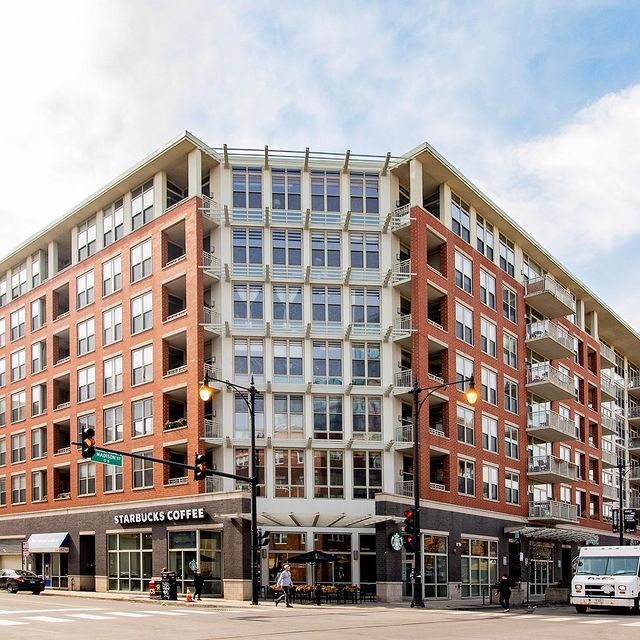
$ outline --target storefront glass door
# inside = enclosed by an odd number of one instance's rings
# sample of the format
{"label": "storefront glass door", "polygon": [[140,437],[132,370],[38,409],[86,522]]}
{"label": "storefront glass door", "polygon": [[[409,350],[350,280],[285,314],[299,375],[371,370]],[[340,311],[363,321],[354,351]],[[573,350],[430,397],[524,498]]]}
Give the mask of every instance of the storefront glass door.
{"label": "storefront glass door", "polygon": [[217,531],[198,530],[192,531],[169,532],[169,554],[168,569],[176,572],[178,580],[178,592],[185,593],[187,588],[193,589],[193,575],[196,568],[201,571],[205,579],[203,590],[203,595],[222,596],[222,578],[221,533]]}

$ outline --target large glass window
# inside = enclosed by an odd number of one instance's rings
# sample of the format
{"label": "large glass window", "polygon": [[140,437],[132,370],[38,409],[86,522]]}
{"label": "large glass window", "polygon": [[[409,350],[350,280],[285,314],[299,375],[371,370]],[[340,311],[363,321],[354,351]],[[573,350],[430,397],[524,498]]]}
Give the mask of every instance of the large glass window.
{"label": "large glass window", "polygon": [[152,292],[149,291],[141,295],[135,297],[131,299],[131,333],[132,335],[151,328],[153,319],[153,303]]}
{"label": "large glass window", "polygon": [[470,344],[473,344],[473,311],[467,307],[457,302],[455,307],[456,313],[456,337]]}
{"label": "large glass window", "polygon": [[107,535],[108,559],[108,588],[112,591],[130,591],[139,592],[146,591],[149,581],[152,576],[152,533],[123,533]]}
{"label": "large glass window", "polygon": [[303,383],[303,342],[300,340],[274,340],[273,344],[274,356],[274,382],[281,383]]}
{"label": "large glass window", "polygon": [[[133,474],[132,483],[132,488],[152,488],[154,483],[153,465],[152,461],[139,458],[134,458],[132,464],[132,470]],[[143,452],[138,452],[140,456],[149,457],[153,456],[153,451],[145,451]]]}
{"label": "large glass window", "polygon": [[304,396],[300,395],[274,394],[274,437],[287,439],[304,437]]}
{"label": "large glass window", "polygon": [[46,324],[46,298],[42,297],[31,302],[31,331],[35,331]]}
{"label": "large glass window", "polygon": [[332,396],[325,396],[313,395],[313,416],[314,432],[313,437],[317,439],[337,439],[339,440],[343,438],[343,397],[338,395]]}
{"label": "large glass window", "polygon": [[95,398],[95,366],[94,365],[77,370],[77,398],[79,402]]}
{"label": "large glass window", "polygon": [[380,346],[379,343],[354,343],[352,345],[352,380],[354,385],[381,386]]}
{"label": "large glass window", "polygon": [[103,465],[104,469],[104,481],[103,488],[104,492],[123,491],[123,469],[121,466],[111,465]]}
{"label": "large glass window", "polygon": [[472,262],[468,257],[457,251],[455,251],[455,280],[458,287],[469,293],[472,293]]}
{"label": "large glass window", "polygon": [[262,229],[252,228],[233,228],[233,263],[236,265],[261,265],[263,262],[263,254]]}
{"label": "large glass window", "polygon": [[424,535],[424,598],[446,598],[448,595],[448,567],[447,536],[430,535]]}
{"label": "large glass window", "polygon": [[109,407],[103,410],[103,424],[104,434],[103,432],[104,443],[112,443],[123,439],[123,415],[122,406]]}
{"label": "large glass window", "polygon": [[512,322],[516,323],[517,319],[517,304],[516,293],[512,290],[505,286],[503,286],[502,294],[503,298],[503,316]]}
{"label": "large glass window", "polygon": [[470,214],[469,205],[460,199],[459,197],[452,193],[451,198],[451,208],[452,228],[453,232],[467,242],[470,242]]}
{"label": "large glass window", "polygon": [[258,167],[233,167],[233,207],[241,209],[262,209],[262,170]]}
{"label": "large glass window", "polygon": [[18,463],[26,461],[26,433],[24,432],[11,435],[11,460],[12,464]]}
{"label": "large glass window", "polygon": [[95,319],[92,317],[77,324],[77,354],[80,356],[95,350]]}
{"label": "large glass window", "polygon": [[[249,439],[251,434],[251,423],[249,411],[247,403],[241,394],[235,394],[235,401],[234,424],[234,437],[240,439]],[[264,438],[264,396],[258,393],[255,397],[254,411],[256,432],[257,437]]]}
{"label": "large glass window", "polygon": [[291,323],[296,323],[301,324],[302,320],[302,304],[303,298],[302,291],[302,287],[297,285],[273,285],[273,321],[275,327],[284,327]]}
{"label": "large glass window", "polygon": [[94,272],[92,270],[77,277],[76,282],[76,305],[78,309],[86,306],[94,302]]}
{"label": "large glass window", "polygon": [[14,382],[25,378],[26,374],[26,353],[24,348],[11,354],[10,358],[11,360],[11,381]]}
{"label": "large glass window", "polygon": [[104,262],[102,266],[102,295],[106,296],[121,289],[122,285],[122,275],[121,256],[119,255],[109,260]]}
{"label": "large glass window", "polygon": [[[239,476],[249,478],[250,464],[250,460],[249,449],[243,448],[234,448],[235,470],[235,474]],[[265,473],[264,458],[265,450],[261,448],[257,450],[257,467],[258,486],[257,496],[265,496]],[[249,483],[242,481],[236,481],[236,489],[249,490]]]}
{"label": "large glass window", "polygon": [[178,593],[184,593],[189,586],[193,591],[193,571],[191,567],[194,562],[204,579],[203,595],[222,596],[222,535],[220,531],[194,530],[192,531],[168,532],[169,562],[168,569],[174,571],[178,574]]}
{"label": "large glass window", "polygon": [[104,246],[106,247],[116,241],[123,237],[124,231],[124,209],[123,200],[119,199],[110,209],[104,211],[103,223],[104,237]]}
{"label": "large glass window", "polygon": [[11,342],[25,336],[25,308],[23,307],[11,313],[10,318],[10,336]]}
{"label": "large glass window", "polygon": [[466,495],[475,496],[475,463],[472,461],[464,459],[458,459],[458,493],[462,495]]}
{"label": "large glass window", "polygon": [[379,178],[377,174],[373,174],[358,172],[352,172],[350,175],[350,210],[354,213],[379,213]]}
{"label": "large glass window", "polygon": [[344,452],[341,450],[316,450],[313,451],[314,463],[314,498],[344,498]]}
{"label": "large glass window", "polygon": [[483,465],[483,497],[488,500],[498,501],[498,470],[496,467],[488,465]]}
{"label": "large glass window", "polygon": [[338,342],[318,341],[313,341],[313,384],[339,385],[342,384],[342,343]]}
{"label": "large glass window", "polygon": [[473,445],[475,441],[474,434],[474,413],[472,410],[457,404],[457,421],[458,441],[471,445]]}
{"label": "large glass window", "polygon": [[234,340],[234,372],[237,383],[248,382],[252,375],[258,383],[264,380],[264,342],[260,339],[243,339],[239,338]]}
{"label": "large glass window", "polygon": [[47,404],[46,400],[47,396],[46,389],[46,382],[31,386],[31,416],[34,417],[43,414],[47,408]]}
{"label": "large glass window", "polygon": [[486,367],[481,367],[481,378],[482,400],[490,403],[497,406],[497,376],[496,372],[485,368]]}
{"label": "large glass window", "polygon": [[481,350],[485,353],[493,357],[496,357],[497,350],[496,339],[496,325],[482,316],[480,320],[481,330]]}
{"label": "large glass window", "polygon": [[378,451],[353,451],[353,499],[373,499],[382,489],[382,452]]}
{"label": "large glass window", "polygon": [[476,215],[476,220],[477,224],[476,228],[477,238],[477,248],[479,252],[486,256],[489,260],[493,261],[494,257],[494,230],[492,225],[485,220],[480,215]]}
{"label": "large glass window", "polygon": [[301,211],[301,174],[300,170],[286,169],[272,169],[272,209],[277,210],[284,210]]}
{"label": "large glass window", "polygon": [[26,473],[20,473],[11,477],[11,485],[12,489],[11,494],[11,504],[21,504],[26,503]]}
{"label": "large glass window", "polygon": [[84,462],[78,465],[78,496],[87,495],[91,495],[95,494],[95,482],[96,466],[95,462]]}
{"label": "large glass window", "polygon": [[132,436],[138,436],[153,434],[153,399],[149,397],[132,402],[132,417],[133,421],[132,428]]}
{"label": "large glass window", "polygon": [[380,267],[380,237],[378,233],[350,233],[350,252],[351,268],[360,269],[378,270]]}
{"label": "large glass window", "polygon": [[461,593],[462,597],[480,597],[484,589],[488,589],[498,581],[498,545],[497,541],[467,538],[463,537],[461,550],[462,586]]}
{"label": "large glass window", "polygon": [[121,304],[117,306],[104,311],[102,315],[103,346],[106,346],[122,339],[122,309]]}
{"label": "large glass window", "polygon": [[314,323],[320,322],[323,323],[342,323],[341,306],[341,287],[312,287],[312,319]]}
{"label": "large glass window", "polygon": [[494,418],[483,415],[482,418],[482,447],[486,450],[497,453],[498,451],[498,421]]}
{"label": "large glass window", "polygon": [[339,268],[341,264],[341,236],[340,232],[329,232],[313,231],[311,235],[312,251],[312,261],[311,263],[313,267],[330,267]]}
{"label": "large glass window", "polygon": [[509,275],[514,277],[515,269],[515,260],[514,245],[512,241],[507,238],[502,234],[499,234],[499,264],[501,269],[505,271]]}
{"label": "large glass window", "polygon": [[351,288],[351,318],[353,323],[360,324],[380,324],[380,290],[376,288]]}
{"label": "large glass window", "polygon": [[123,387],[123,360],[121,355],[105,360],[103,364],[103,394],[107,394],[119,391],[121,391]]}
{"label": "large glass window", "polygon": [[305,449],[274,449],[274,466],[275,488],[275,497],[301,498],[305,498]]}
{"label": "large glass window", "polygon": [[353,438],[361,440],[379,441],[382,440],[382,429],[381,416],[382,398],[378,396],[371,397],[365,396],[351,395],[352,415],[352,420]]}
{"label": "large glass window", "polygon": [[46,427],[33,428],[31,432],[31,458],[36,459],[44,457],[47,455],[47,434]]}
{"label": "large glass window", "polygon": [[148,345],[143,347],[132,350],[132,385],[135,385],[150,382],[153,380],[153,345]]}
{"label": "large glass window", "polygon": [[27,266],[25,262],[12,270],[11,282],[12,292],[12,298],[14,299],[26,293],[27,289]]}
{"label": "large glass window", "polygon": [[78,261],[81,261],[94,254],[96,250],[96,240],[97,234],[96,221],[95,217],[93,217],[78,226],[78,235],[77,239],[78,245]]}
{"label": "large glass window", "polygon": [[311,178],[312,202],[312,211],[325,212],[340,212],[340,172],[318,171],[311,171]]}
{"label": "large glass window", "polygon": [[274,266],[301,266],[302,254],[302,232],[297,230],[272,229],[272,261]]}
{"label": "large glass window", "polygon": [[34,374],[46,369],[46,341],[41,341],[31,345],[31,373]]}
{"label": "large glass window", "polygon": [[234,305],[234,325],[240,327],[252,326],[253,321],[262,321],[264,317],[264,293],[262,284],[257,284],[237,283],[233,285]]}
{"label": "large glass window", "polygon": [[11,421],[12,423],[20,421],[25,419],[26,395],[26,391],[22,390],[11,394]]}
{"label": "large glass window", "polygon": [[151,274],[152,270],[152,246],[151,239],[149,239],[131,248],[131,269],[130,276],[131,282],[137,281]]}
{"label": "large glass window", "polygon": [[154,196],[153,181],[149,179],[146,183],[132,191],[131,216],[132,230],[136,229],[152,220],[154,216]]}

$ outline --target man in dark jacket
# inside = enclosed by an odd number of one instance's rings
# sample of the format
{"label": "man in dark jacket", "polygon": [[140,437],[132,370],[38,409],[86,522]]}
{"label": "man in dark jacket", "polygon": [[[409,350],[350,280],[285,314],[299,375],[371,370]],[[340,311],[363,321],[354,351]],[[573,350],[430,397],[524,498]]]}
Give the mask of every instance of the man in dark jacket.
{"label": "man in dark jacket", "polygon": [[194,599],[201,600],[201,597],[204,584],[204,577],[200,571],[196,570],[193,576],[194,592]]}
{"label": "man in dark jacket", "polygon": [[511,585],[511,581],[507,574],[503,574],[498,582],[495,587],[499,594],[499,598],[500,604],[503,608],[505,612],[509,612],[510,608]]}

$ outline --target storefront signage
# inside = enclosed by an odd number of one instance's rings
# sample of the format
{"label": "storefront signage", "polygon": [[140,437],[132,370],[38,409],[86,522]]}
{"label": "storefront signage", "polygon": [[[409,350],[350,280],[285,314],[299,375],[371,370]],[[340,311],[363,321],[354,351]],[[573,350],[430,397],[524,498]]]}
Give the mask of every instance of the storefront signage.
{"label": "storefront signage", "polygon": [[198,519],[204,519],[206,516],[204,508],[191,508],[189,509],[145,512],[141,513],[127,513],[114,516],[115,525],[130,524],[151,523],[155,522],[176,521]]}

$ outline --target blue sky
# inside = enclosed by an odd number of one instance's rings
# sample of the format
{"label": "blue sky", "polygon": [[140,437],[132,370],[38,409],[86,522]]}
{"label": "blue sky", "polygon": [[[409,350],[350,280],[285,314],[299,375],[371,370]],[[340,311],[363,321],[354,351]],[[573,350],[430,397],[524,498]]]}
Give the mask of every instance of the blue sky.
{"label": "blue sky", "polygon": [[640,3],[583,1],[363,2],[259,2],[192,0],[58,0],[54,3],[35,0],[29,3],[1,3],[0,21],[11,26],[0,43],[5,100],[0,105],[0,142],[4,197],[0,203],[1,255],[186,128],[211,145],[287,148],[400,154],[427,140],[631,324],[640,329],[640,301],[634,299],[640,230],[640,192],[636,187],[640,170],[640,48],[637,35]]}

